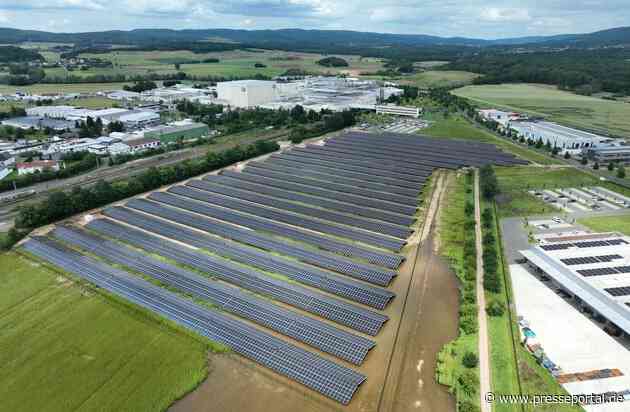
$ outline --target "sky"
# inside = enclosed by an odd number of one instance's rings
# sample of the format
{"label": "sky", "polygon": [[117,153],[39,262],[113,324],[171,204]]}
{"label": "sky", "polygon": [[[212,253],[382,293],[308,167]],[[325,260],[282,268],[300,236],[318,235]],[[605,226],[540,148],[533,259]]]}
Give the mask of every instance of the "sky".
{"label": "sky", "polygon": [[489,39],[527,36],[590,32],[608,28],[630,25],[630,0],[414,0],[183,0],[0,0],[0,27],[9,27],[60,32],[119,30],[142,28],[198,29],[209,28],[272,29],[284,28],[339,29],[391,33],[426,34],[449,37],[454,36]]}

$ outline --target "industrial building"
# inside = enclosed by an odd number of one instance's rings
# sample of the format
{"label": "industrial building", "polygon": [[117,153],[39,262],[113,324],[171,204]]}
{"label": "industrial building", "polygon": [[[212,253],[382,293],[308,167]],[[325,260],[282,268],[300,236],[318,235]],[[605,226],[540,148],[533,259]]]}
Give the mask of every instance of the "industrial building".
{"label": "industrial building", "polygon": [[238,108],[246,108],[255,107],[272,101],[276,99],[276,82],[272,81],[252,80],[240,80],[236,81],[221,82],[217,83],[217,95],[218,99],[227,102],[230,106]]}
{"label": "industrial building", "polygon": [[180,139],[185,140],[190,140],[195,139],[209,135],[209,129],[207,125],[202,123],[189,123],[185,124],[160,127],[143,133],[146,138],[159,139],[162,144],[165,144],[175,142]]}
{"label": "industrial building", "polygon": [[19,175],[31,174],[31,173],[47,171],[59,171],[59,164],[57,161],[49,160],[37,160],[30,162],[20,162],[16,163],[16,169]]}
{"label": "industrial building", "polygon": [[613,162],[616,163],[630,164],[630,145],[611,145],[589,148],[585,151],[588,158],[601,164]]}
{"label": "industrial building", "polygon": [[553,147],[569,150],[576,149],[583,149],[597,146],[610,141],[610,138],[579,130],[559,125],[555,123],[543,121],[509,121],[509,128],[513,130],[526,139],[531,139],[535,141],[542,140],[544,144],[548,143]]}
{"label": "industrial building", "polygon": [[539,245],[520,252],[530,267],[551,279],[567,298],[572,298],[586,311],[606,320],[605,329],[614,335],[624,334],[630,337],[630,263],[630,238],[613,233],[580,233],[571,235],[553,234],[544,236]]}
{"label": "industrial building", "polygon": [[10,118],[2,121],[1,124],[17,128],[25,129],[29,129],[33,128],[38,129],[42,129],[49,128],[55,130],[62,130],[69,129],[74,127],[74,122],[66,120],[33,116],[24,116],[20,117]]}
{"label": "industrial building", "polygon": [[383,105],[376,105],[375,108],[377,114],[385,114],[390,115],[403,116],[417,118],[420,116],[420,108],[416,107],[411,107],[401,106],[389,104]]}
{"label": "industrial building", "polygon": [[135,129],[159,124],[160,120],[159,114],[153,111],[143,110],[133,110],[118,108],[111,108],[94,110],[77,108],[72,106],[41,106],[26,109],[29,118],[33,122],[49,123],[54,124],[53,120],[66,121],[61,125],[73,127],[75,121],[84,121],[89,117],[93,119],[100,119],[106,125],[115,121],[122,122],[128,128]]}

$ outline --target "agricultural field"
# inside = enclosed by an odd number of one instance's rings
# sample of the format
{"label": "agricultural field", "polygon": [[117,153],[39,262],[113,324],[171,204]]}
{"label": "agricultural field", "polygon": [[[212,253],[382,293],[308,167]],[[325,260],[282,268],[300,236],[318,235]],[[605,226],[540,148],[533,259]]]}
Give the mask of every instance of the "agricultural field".
{"label": "agricultural field", "polygon": [[[67,73],[64,68],[54,68],[46,69],[47,76],[51,78],[64,78],[69,75],[84,77],[96,75],[130,75],[173,74],[180,71],[192,76],[252,77],[258,74],[269,76],[279,75],[289,69],[299,69],[317,73],[345,73],[358,76],[361,72],[379,70],[382,66],[381,60],[374,58],[363,58],[359,56],[340,56],[348,61],[349,66],[340,68],[329,68],[320,66],[316,62],[324,56],[317,54],[293,52],[253,50],[236,50],[235,51],[203,53],[198,54],[188,51],[115,51],[104,54],[82,54],[81,57],[97,58],[112,61],[113,67],[109,68],[92,68],[88,70],[75,70]],[[204,63],[203,61],[212,58],[220,59],[218,63]],[[255,63],[261,63],[267,67],[254,67]],[[175,68],[175,64],[179,64],[179,70]]]}
{"label": "agricultural field", "polygon": [[537,116],[541,116],[553,121],[571,126],[604,134],[610,134],[625,137],[630,137],[630,105],[626,103],[579,95],[559,90],[553,86],[530,84],[502,84],[498,85],[490,85],[468,86],[454,90],[454,94],[471,100],[480,106],[486,108],[492,107],[524,112]]}
{"label": "agricultural field", "polygon": [[0,85],[0,94],[13,94],[18,90],[26,93],[35,94],[46,94],[69,93],[95,93],[101,91],[110,91],[119,90],[129,83],[119,82],[115,82],[111,83],[82,83],[66,84],[62,83],[58,84],[37,84],[25,86],[18,86]]}
{"label": "agricultural field", "polygon": [[373,75],[361,76],[365,78],[386,81],[393,81],[405,85],[410,85],[422,88],[439,87],[454,87],[468,85],[479,75],[474,73],[462,71],[430,70],[432,66],[428,66],[426,71],[421,71],[410,75],[390,77],[392,76],[379,76]]}
{"label": "agricultural field", "polygon": [[603,232],[616,231],[624,234],[630,236],[630,215],[624,215],[622,216],[616,216],[594,217],[579,219],[578,223],[588,227],[593,230],[599,232]]}
{"label": "agricultural field", "polygon": [[440,137],[470,140],[475,140],[494,144],[503,150],[535,163],[547,165],[560,163],[561,162],[550,157],[496,136],[480,127],[475,126],[461,116],[453,115],[446,117],[439,115],[432,115],[427,119],[432,123],[429,127],[420,131],[421,134],[436,137]]}
{"label": "agricultural field", "polygon": [[11,252],[0,254],[0,267],[9,268],[0,274],[0,348],[0,360],[3,372],[0,376],[0,394],[5,410],[32,410],[65,411],[69,410],[138,411],[165,410],[171,403],[196,387],[207,375],[207,344],[160,322],[156,318],[119,301],[110,299],[65,278],[29,259]]}

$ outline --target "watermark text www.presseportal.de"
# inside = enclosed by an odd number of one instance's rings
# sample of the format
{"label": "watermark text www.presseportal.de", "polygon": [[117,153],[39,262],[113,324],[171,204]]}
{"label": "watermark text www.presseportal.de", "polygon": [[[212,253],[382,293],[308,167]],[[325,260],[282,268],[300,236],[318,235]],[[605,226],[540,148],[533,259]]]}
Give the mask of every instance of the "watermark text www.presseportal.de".
{"label": "watermark text www.presseportal.de", "polygon": [[488,392],[485,396],[486,403],[495,404],[518,404],[541,405],[559,405],[563,404],[582,405],[599,405],[603,404],[624,402],[624,397],[622,394],[613,392],[609,393],[573,394],[498,394],[493,392]]}

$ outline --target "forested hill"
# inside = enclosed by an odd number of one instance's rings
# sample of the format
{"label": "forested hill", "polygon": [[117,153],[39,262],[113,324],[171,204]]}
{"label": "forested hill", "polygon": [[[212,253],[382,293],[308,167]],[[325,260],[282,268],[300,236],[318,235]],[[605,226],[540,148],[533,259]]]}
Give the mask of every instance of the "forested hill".
{"label": "forested hill", "polygon": [[456,46],[481,47],[501,45],[508,46],[523,45],[593,47],[625,44],[630,46],[630,27],[622,27],[585,34],[573,34],[514,38],[489,40],[459,37],[442,37],[419,34],[396,34],[334,30],[308,30],[296,29],[262,30],[207,29],[197,30],[141,29],[126,31],[115,31],[72,33],[54,33],[41,31],[0,28],[0,37],[3,43],[20,43],[25,41],[74,43],[84,46],[90,46],[98,44],[143,45],[158,43],[196,42],[214,40],[251,44],[268,48],[311,48],[338,47],[346,50],[350,49],[381,48],[388,46],[398,46],[406,48],[445,46]]}
{"label": "forested hill", "polygon": [[40,61],[44,60],[43,56],[36,51],[13,46],[0,46],[0,63],[4,64],[9,63],[17,63],[33,61],[40,60]]}

